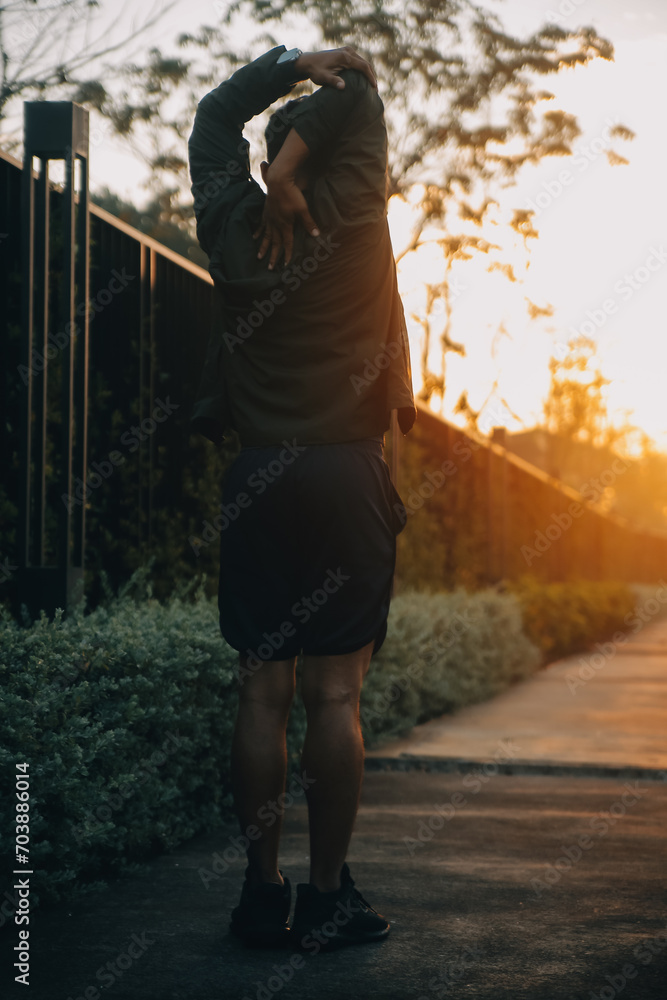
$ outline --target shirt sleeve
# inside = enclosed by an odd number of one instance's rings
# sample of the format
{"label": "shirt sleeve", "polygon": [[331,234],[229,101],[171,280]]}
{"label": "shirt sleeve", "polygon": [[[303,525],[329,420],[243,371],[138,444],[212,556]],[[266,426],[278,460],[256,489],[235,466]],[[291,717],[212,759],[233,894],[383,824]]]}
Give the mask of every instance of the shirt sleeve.
{"label": "shirt sleeve", "polygon": [[345,80],[345,88],[339,89],[330,85],[323,85],[293,110],[290,116],[293,127],[308,147],[312,154],[318,154],[332,146],[343,133],[361,130],[383,115],[384,107],[381,99],[364,73],[359,70],[349,68],[338,73]]}
{"label": "shirt sleeve", "polygon": [[251,179],[248,141],[242,136],[245,123],[268,108],[275,101],[289,92],[295,84],[295,71],[292,62],[278,64],[278,58],[286,49],[282,44],[270,50],[252,62],[238,69],[233,75],[203,97],[198,104],[192,131],[188,141],[188,155],[195,214],[197,218],[211,200],[234,185],[246,184]]}

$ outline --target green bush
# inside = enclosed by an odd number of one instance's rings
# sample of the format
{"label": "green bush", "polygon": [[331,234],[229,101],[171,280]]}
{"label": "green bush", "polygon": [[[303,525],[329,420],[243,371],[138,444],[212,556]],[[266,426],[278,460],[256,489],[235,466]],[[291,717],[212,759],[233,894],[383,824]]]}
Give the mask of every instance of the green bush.
{"label": "green bush", "polygon": [[[164,603],[154,598],[143,567],[120,592],[85,615],[82,603],[69,614],[21,626],[0,606],[0,824],[4,870],[12,870],[15,765],[27,761],[31,786],[30,845],[32,904],[74,896],[232,816],[228,760],[237,703],[235,672],[237,654],[219,636],[217,600],[207,596],[205,582],[182,586]],[[635,603],[622,587],[589,584],[569,595],[561,586],[527,585],[502,594],[495,589],[429,594],[409,592],[393,598],[385,643],[372,662],[361,696],[362,725],[367,746],[405,731],[415,724],[488,697],[532,673],[556,649],[569,651],[586,637],[603,638]],[[297,699],[290,717],[287,740],[290,763],[297,770],[306,724],[302,702]],[[582,624],[582,606],[593,624]]]}
{"label": "green bush", "polygon": [[510,684],[527,677],[539,667],[541,659],[539,651],[522,632],[521,609],[513,595],[498,593],[491,589],[469,593],[462,587],[450,593],[425,594],[412,591],[395,597],[392,602],[385,643],[373,661],[362,690],[361,715],[367,744],[404,732],[416,724],[466,705],[487,699]]}
{"label": "green bush", "polygon": [[597,582],[581,580],[571,582],[541,583],[528,575],[508,584],[509,591],[517,597],[522,609],[524,632],[549,660],[553,660],[584,650],[593,642],[608,637],[616,630],[626,630],[641,590],[656,590],[650,587],[637,588],[625,583],[607,581]]}
{"label": "green bush", "polygon": [[[236,654],[221,642],[211,603],[198,597],[194,602],[177,597],[166,604],[131,597],[129,584],[109,608],[99,607],[85,617],[80,609],[63,620],[60,610],[51,623],[44,615],[31,628],[23,629],[2,609],[0,641],[0,683],[4,703],[0,731],[0,761],[4,781],[13,775],[15,763],[28,761],[31,787],[31,859],[34,891],[52,899],[68,895],[75,883],[110,874],[132,862],[179,843],[215,823],[230,800],[227,784],[228,756],[235,697],[232,669]],[[15,798],[2,794],[5,810]],[[7,831],[10,818],[5,812],[1,828]]]}

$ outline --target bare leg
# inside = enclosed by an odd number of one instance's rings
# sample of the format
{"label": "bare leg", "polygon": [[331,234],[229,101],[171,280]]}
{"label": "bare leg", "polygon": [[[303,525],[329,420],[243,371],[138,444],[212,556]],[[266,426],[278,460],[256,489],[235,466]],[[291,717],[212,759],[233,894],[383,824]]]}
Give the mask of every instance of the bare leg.
{"label": "bare leg", "polygon": [[332,891],[340,887],[340,871],[346,856],[358,808],[363,776],[364,750],[359,714],[359,699],[363,680],[369,667],[373,646],[373,642],[359,650],[342,656],[303,656],[302,694],[307,716],[307,732],[301,759],[302,771],[315,781],[306,791],[309,813],[310,841],[310,881],[321,891]]}
{"label": "bare leg", "polygon": [[277,811],[271,811],[270,818],[262,820],[257,813],[264,807],[270,807],[285,789],[287,765],[286,728],[295,688],[295,673],[296,659],[277,661],[264,661],[249,674],[245,672],[246,658],[241,654],[241,679],[239,683],[239,704],[231,752],[231,779],[236,811],[243,835],[251,825],[261,830],[260,838],[251,841],[246,851],[250,870],[250,885],[266,882],[284,883],[278,869],[278,854],[282,815]]}

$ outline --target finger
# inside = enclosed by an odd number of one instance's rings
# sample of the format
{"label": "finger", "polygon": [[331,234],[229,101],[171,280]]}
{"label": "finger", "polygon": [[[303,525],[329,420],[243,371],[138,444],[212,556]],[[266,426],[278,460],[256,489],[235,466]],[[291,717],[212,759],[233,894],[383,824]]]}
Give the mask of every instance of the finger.
{"label": "finger", "polygon": [[274,234],[272,247],[269,262],[268,269],[273,270],[276,262],[283,248],[283,240],[282,235],[279,230],[275,230]]}
{"label": "finger", "polygon": [[286,267],[289,263],[291,257],[293,246],[293,229],[290,227],[284,234],[284,263]]}
{"label": "finger", "polygon": [[263,258],[272,240],[272,230],[270,225],[267,225],[264,231],[263,238],[257,255],[259,259]]}
{"label": "finger", "polygon": [[338,89],[344,89],[345,85],[344,81],[341,77],[331,71],[330,73],[326,74],[325,83],[330,85]]}
{"label": "finger", "polygon": [[299,213],[301,219],[306,229],[311,235],[316,237],[320,235],[320,232],[317,224],[308,211],[305,209]]}
{"label": "finger", "polygon": [[352,65],[355,68],[361,71],[366,75],[374,89],[377,89],[377,79],[370,63],[361,57],[355,54],[353,58]]}

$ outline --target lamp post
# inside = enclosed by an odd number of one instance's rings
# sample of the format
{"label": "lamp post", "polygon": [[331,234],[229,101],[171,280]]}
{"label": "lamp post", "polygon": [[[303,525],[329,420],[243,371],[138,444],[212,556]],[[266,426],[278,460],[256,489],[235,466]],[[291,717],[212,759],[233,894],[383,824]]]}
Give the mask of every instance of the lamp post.
{"label": "lamp post", "polygon": [[[75,102],[24,102],[24,152],[21,199],[21,358],[24,383],[20,428],[20,491],[18,537],[18,601],[25,604],[34,618],[42,608],[51,616],[57,607],[70,607],[75,587],[83,580],[85,540],[85,500],[72,503],[74,475],[85,485],[87,456],[88,335],[89,287],[88,111]],[[49,361],[59,356],[61,374],[61,435],[58,467],[57,548],[55,565],[46,565],[45,515],[46,511],[47,382]],[[49,272],[50,206],[49,163],[52,159],[65,160],[65,181],[62,195],[62,269],[56,316],[49,316]],[[80,187],[77,198],[75,191],[77,159],[80,165]],[[33,158],[40,159],[40,172],[35,184]]]}

